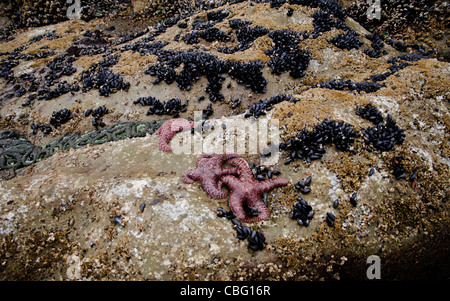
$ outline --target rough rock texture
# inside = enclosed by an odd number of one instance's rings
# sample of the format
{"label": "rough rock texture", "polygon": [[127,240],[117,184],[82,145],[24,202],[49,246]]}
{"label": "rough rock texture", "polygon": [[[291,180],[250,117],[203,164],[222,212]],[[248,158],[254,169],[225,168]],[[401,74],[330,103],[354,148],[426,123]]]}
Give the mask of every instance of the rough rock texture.
{"label": "rough rock texture", "polygon": [[[232,222],[216,215],[218,207],[228,208],[227,200],[210,199],[200,185],[182,183],[182,174],[195,166],[197,156],[162,152],[158,148],[158,137],[152,135],[57,152],[53,156],[24,168],[0,170],[0,279],[67,280],[71,279],[96,280],[277,280],[366,279],[367,257],[374,254],[381,257],[383,279],[447,279],[449,270],[449,127],[449,64],[433,58],[407,56],[386,42],[382,49],[387,53],[372,58],[363,51],[372,46],[365,29],[347,17],[345,23],[364,45],[347,51],[328,41],[345,31],[345,27],[332,27],[316,36],[300,34],[305,31],[313,33],[315,8],[285,2],[277,8],[267,3],[245,2],[222,6],[230,14],[213,26],[232,37],[229,41],[207,41],[201,37],[198,44],[187,44],[181,37],[192,32],[194,19],[208,20],[208,10],[178,21],[187,23],[187,29],[173,24],[150,40],[145,40],[155,29],[124,39],[118,37],[111,20],[73,20],[43,27],[19,30],[14,39],[1,43],[0,130],[14,129],[34,145],[44,145],[69,133],[85,133],[94,129],[92,116],[85,116],[85,111],[105,105],[109,112],[100,117],[107,127],[123,121],[156,120],[171,117],[166,115],[146,115],[148,108],[135,103],[138,98],[152,96],[162,101],[178,98],[189,103],[179,117],[193,119],[195,111],[212,111],[209,119],[231,116],[241,119],[243,110],[260,101],[282,93],[295,97],[296,101],[282,101],[265,108],[266,117],[279,120],[281,141],[286,141],[305,128],[311,130],[325,119],[347,122],[359,132],[374,125],[354,113],[357,107],[371,103],[386,117],[389,113],[406,133],[405,141],[389,151],[382,152],[367,146],[360,135],[348,151],[339,150],[332,144],[324,146],[325,152],[320,160],[307,161],[298,159],[282,164],[291,154],[283,151],[278,163],[272,167],[293,184],[273,190],[266,196],[271,218],[248,226],[264,234],[267,244],[262,251],[249,250],[247,240],[238,240]],[[211,79],[203,74],[185,91],[177,83],[155,82],[156,77],[144,72],[156,63],[163,50],[187,51],[189,49],[214,55],[221,61],[246,63],[260,60],[262,76],[267,82],[265,93],[257,93],[225,72],[215,83],[221,83],[222,100],[211,102],[207,88]],[[230,19],[251,21],[250,27],[262,26],[270,31],[291,30],[299,33],[296,49],[309,52],[309,60],[303,77],[293,78],[287,70],[278,76],[269,65],[275,44],[268,34],[257,37],[246,49],[232,53],[219,52],[219,47],[236,47],[240,41]],[[113,89],[108,96],[101,95],[100,86],[82,89],[88,72],[114,77],[114,83],[130,83],[127,89]],[[308,227],[301,226],[288,215],[300,194],[316,212]],[[46,134],[40,129],[33,134],[32,124],[50,124],[52,113],[66,108],[71,111],[73,117]],[[359,91],[350,84],[337,90],[325,82],[350,80],[354,84],[372,82],[369,77],[390,71],[394,73],[378,80],[376,90]],[[312,175],[311,192],[304,196],[292,185]],[[392,171],[401,162],[406,177],[397,180]],[[260,155],[243,154],[248,163],[260,164]],[[333,228],[326,221],[327,212],[336,216]],[[66,74],[56,75],[61,69],[57,63],[67,67]],[[160,48],[150,43],[169,42]],[[45,87],[57,94],[37,91]],[[60,54],[66,54],[62,61],[54,61]],[[107,45],[110,52],[98,50]],[[178,74],[184,66],[175,67]],[[78,85],[80,90],[66,88]],[[240,98],[240,106],[232,106]]]}
{"label": "rough rock texture", "polygon": [[[351,17],[355,19],[366,28],[378,34],[388,37],[399,37],[409,43],[409,41],[418,41],[429,45],[436,49],[439,58],[448,62],[450,58],[449,51],[448,26],[450,15],[448,2],[439,0],[433,1],[414,0],[410,1],[398,0],[385,2],[381,1],[380,19],[375,18],[371,19],[367,18],[368,1],[347,1],[343,0],[342,4],[346,9]],[[427,30],[422,29],[427,28]]]}

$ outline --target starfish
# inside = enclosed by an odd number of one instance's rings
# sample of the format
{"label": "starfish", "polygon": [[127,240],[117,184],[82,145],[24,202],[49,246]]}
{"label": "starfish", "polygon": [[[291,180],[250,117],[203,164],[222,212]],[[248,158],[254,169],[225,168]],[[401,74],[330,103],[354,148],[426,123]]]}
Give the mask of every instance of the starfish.
{"label": "starfish", "polygon": [[238,174],[238,168],[236,167],[222,168],[223,163],[230,159],[238,157],[238,154],[224,154],[204,154],[199,157],[196,162],[196,169],[189,170],[184,173],[182,177],[183,182],[187,184],[192,184],[195,180],[199,180],[202,184],[205,190],[211,197],[219,199],[225,198],[228,194],[228,192],[221,189],[223,184],[220,180],[221,176],[228,175]]}
{"label": "starfish", "polygon": [[153,135],[160,135],[158,143],[159,148],[164,152],[168,152],[172,151],[172,147],[169,145],[169,141],[174,137],[176,133],[185,129],[189,129],[195,127],[199,122],[189,121],[183,118],[175,118],[165,121]]}
{"label": "starfish", "polygon": [[242,158],[234,158],[227,161],[227,163],[237,166],[239,170],[239,179],[232,175],[227,175],[222,177],[221,180],[231,191],[229,202],[230,209],[235,213],[236,217],[244,222],[251,223],[267,219],[269,216],[270,212],[261,199],[260,194],[270,191],[275,188],[285,186],[290,182],[286,179],[280,178],[274,178],[262,181],[255,180],[251,171],[246,161]]}

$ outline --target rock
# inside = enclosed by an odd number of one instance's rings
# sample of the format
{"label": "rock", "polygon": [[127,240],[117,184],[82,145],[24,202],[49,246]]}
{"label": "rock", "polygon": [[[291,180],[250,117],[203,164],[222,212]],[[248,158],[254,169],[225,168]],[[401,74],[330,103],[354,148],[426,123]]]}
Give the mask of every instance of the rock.
{"label": "rock", "polygon": [[[296,4],[302,2],[293,0],[264,3],[243,1],[181,17],[175,16],[147,29],[148,23],[139,30],[115,20],[99,19],[66,21],[9,34],[13,39],[3,42],[0,65],[0,166],[8,166],[0,171],[0,246],[2,251],[0,279],[65,280],[271,280],[366,279],[366,274],[353,275],[355,261],[365,263],[367,254],[378,251],[393,261],[383,263],[383,279],[419,279],[429,275],[416,273],[444,262],[448,237],[449,114],[448,113],[450,64],[436,59],[428,48],[372,35],[358,23],[345,18],[343,11],[329,2],[321,8]],[[207,113],[209,128],[223,131],[207,145],[211,148],[223,141],[230,143],[235,134],[234,127],[241,122],[256,124],[267,118],[279,124],[279,141],[283,146],[278,160],[266,169],[268,177],[286,177],[293,184],[270,192],[264,198],[270,211],[269,220],[253,224],[217,217],[217,208],[229,209],[226,199],[210,199],[200,185],[182,183],[181,174],[195,166],[198,154],[165,153],[158,150],[158,138],[145,129],[125,125],[141,121],[162,121],[175,115],[194,120],[194,112]],[[311,208],[302,227],[288,215],[300,195]],[[165,5],[159,1],[132,1],[135,12]],[[198,35],[198,43],[188,44],[181,37],[195,30],[213,29],[206,35]],[[240,240],[248,231],[264,235],[249,248],[247,240]],[[253,154],[243,154],[247,162],[259,167],[261,149]],[[312,179],[306,195],[294,186],[299,179]],[[436,269],[432,279],[448,279],[448,271]],[[34,148],[47,151],[40,160],[30,157]],[[48,123],[55,125],[51,132],[33,131]],[[11,166],[17,153],[26,164]],[[392,173],[401,160],[401,178]],[[214,40],[220,31],[232,39]],[[88,139],[95,132],[105,134],[94,141]],[[305,134],[305,141],[287,143],[300,137]],[[356,202],[349,202],[352,193],[357,193]],[[408,258],[414,265],[404,264],[401,258]],[[330,262],[330,258],[341,258],[342,263]],[[55,148],[62,141],[67,142],[67,147]]]}

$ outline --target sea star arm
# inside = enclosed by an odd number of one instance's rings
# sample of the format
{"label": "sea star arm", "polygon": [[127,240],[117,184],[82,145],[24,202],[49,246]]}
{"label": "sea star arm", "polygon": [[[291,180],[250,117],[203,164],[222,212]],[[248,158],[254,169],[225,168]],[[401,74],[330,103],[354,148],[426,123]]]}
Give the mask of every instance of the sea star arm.
{"label": "sea star arm", "polygon": [[236,167],[232,167],[228,168],[224,168],[219,172],[218,176],[221,177],[227,175],[237,175],[239,173],[239,169]]}
{"label": "sea star arm", "polygon": [[[246,189],[245,185],[248,184],[239,181],[238,179],[232,176],[226,176],[221,179],[231,190],[229,202],[229,206],[236,216],[238,218],[243,222],[252,223],[267,219],[270,214],[269,210],[264,204],[260,198],[257,192]],[[246,212],[246,208],[243,206],[247,207],[247,211],[251,211],[256,214],[250,214]]]}
{"label": "sea star arm", "polygon": [[228,191],[224,190],[222,190],[222,185],[219,184],[217,179],[207,178],[202,183],[205,190],[210,197],[217,199],[222,199],[228,196]]}
{"label": "sea star arm", "polygon": [[162,124],[158,129],[152,136],[160,135],[160,134],[162,130]]}
{"label": "sea star arm", "polygon": [[238,179],[233,176],[225,176],[221,178],[221,182],[223,183],[230,188],[231,192],[231,194],[229,200],[229,206],[230,208],[236,216],[237,218],[241,219],[241,220],[245,218],[245,212],[243,208],[243,203],[242,198],[241,191],[239,188],[240,183]]}
{"label": "sea star arm", "polygon": [[290,182],[286,179],[280,178],[271,179],[259,182],[252,177],[244,181],[240,178],[237,178],[233,176],[225,176],[220,179],[231,191],[229,202],[229,206],[236,216],[244,222],[252,223],[260,221],[268,218],[270,214],[269,209],[264,204],[261,199],[260,194],[285,185],[286,185]]}
{"label": "sea star arm", "polygon": [[263,202],[260,198],[258,194],[257,196],[250,198],[249,196],[246,203],[246,206],[252,211],[256,212],[256,215],[249,215],[247,212],[244,219],[242,219],[243,222],[252,223],[261,221],[269,218],[270,214],[270,213],[269,209],[265,206]]}
{"label": "sea star arm", "polygon": [[170,140],[170,138],[166,140],[160,138],[159,143],[158,141],[158,145],[161,151],[168,152],[170,152],[174,149],[168,144],[168,140]]}
{"label": "sea star arm", "polygon": [[258,188],[259,188],[260,193],[264,193],[272,190],[279,187],[285,186],[289,184],[289,180],[282,178],[271,178],[273,179],[269,179],[259,182]]}
{"label": "sea star arm", "polygon": [[220,180],[222,176],[230,175],[234,175],[238,172],[237,168],[225,168],[218,172],[216,176],[209,178],[204,179],[202,183],[205,190],[210,196],[214,198],[219,199],[225,198],[228,194],[228,190],[222,190],[223,184],[224,183]]}
{"label": "sea star arm", "polygon": [[228,159],[226,163],[230,164],[237,167],[239,171],[239,176],[242,181],[249,181],[253,178],[253,174],[248,164],[244,159],[240,157],[239,157]]}
{"label": "sea star arm", "polygon": [[182,179],[184,183],[188,184],[192,184],[194,181],[199,179],[199,175],[197,170],[189,170],[185,172],[184,172],[182,176]]}
{"label": "sea star arm", "polygon": [[177,118],[168,120],[161,125],[160,128],[156,131],[154,135],[159,135],[158,147],[164,152],[168,152],[172,151],[172,147],[169,145],[169,141],[172,139],[175,134],[182,130],[191,128],[195,126],[198,122],[191,121],[181,118]]}

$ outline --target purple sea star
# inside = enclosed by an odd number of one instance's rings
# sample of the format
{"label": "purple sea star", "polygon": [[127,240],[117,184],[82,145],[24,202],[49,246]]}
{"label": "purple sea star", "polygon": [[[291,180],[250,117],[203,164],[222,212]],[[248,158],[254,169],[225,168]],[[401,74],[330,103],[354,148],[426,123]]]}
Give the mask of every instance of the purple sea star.
{"label": "purple sea star", "polygon": [[160,127],[153,135],[159,135],[158,147],[164,152],[168,152],[172,151],[172,147],[169,145],[169,141],[174,137],[176,133],[185,129],[189,129],[195,127],[199,122],[189,121],[183,118],[175,118],[165,121]]}
{"label": "purple sea star", "polygon": [[204,154],[199,157],[196,162],[196,168],[185,172],[182,177],[183,182],[187,184],[192,184],[196,180],[201,182],[205,190],[211,197],[219,199],[225,198],[228,194],[228,191],[222,189],[222,182],[219,181],[222,176],[236,174],[239,172],[238,167],[231,167],[225,168],[221,166],[229,159],[237,158],[239,154]]}
{"label": "purple sea star", "polygon": [[267,192],[275,188],[285,186],[290,182],[286,179],[280,178],[274,178],[262,181],[255,180],[251,171],[246,161],[242,158],[234,158],[229,160],[226,162],[239,168],[239,179],[232,175],[223,176],[220,181],[224,183],[231,191],[229,202],[230,209],[235,213],[236,217],[244,222],[251,223],[267,219],[270,214],[270,212],[261,199],[260,194]]}

